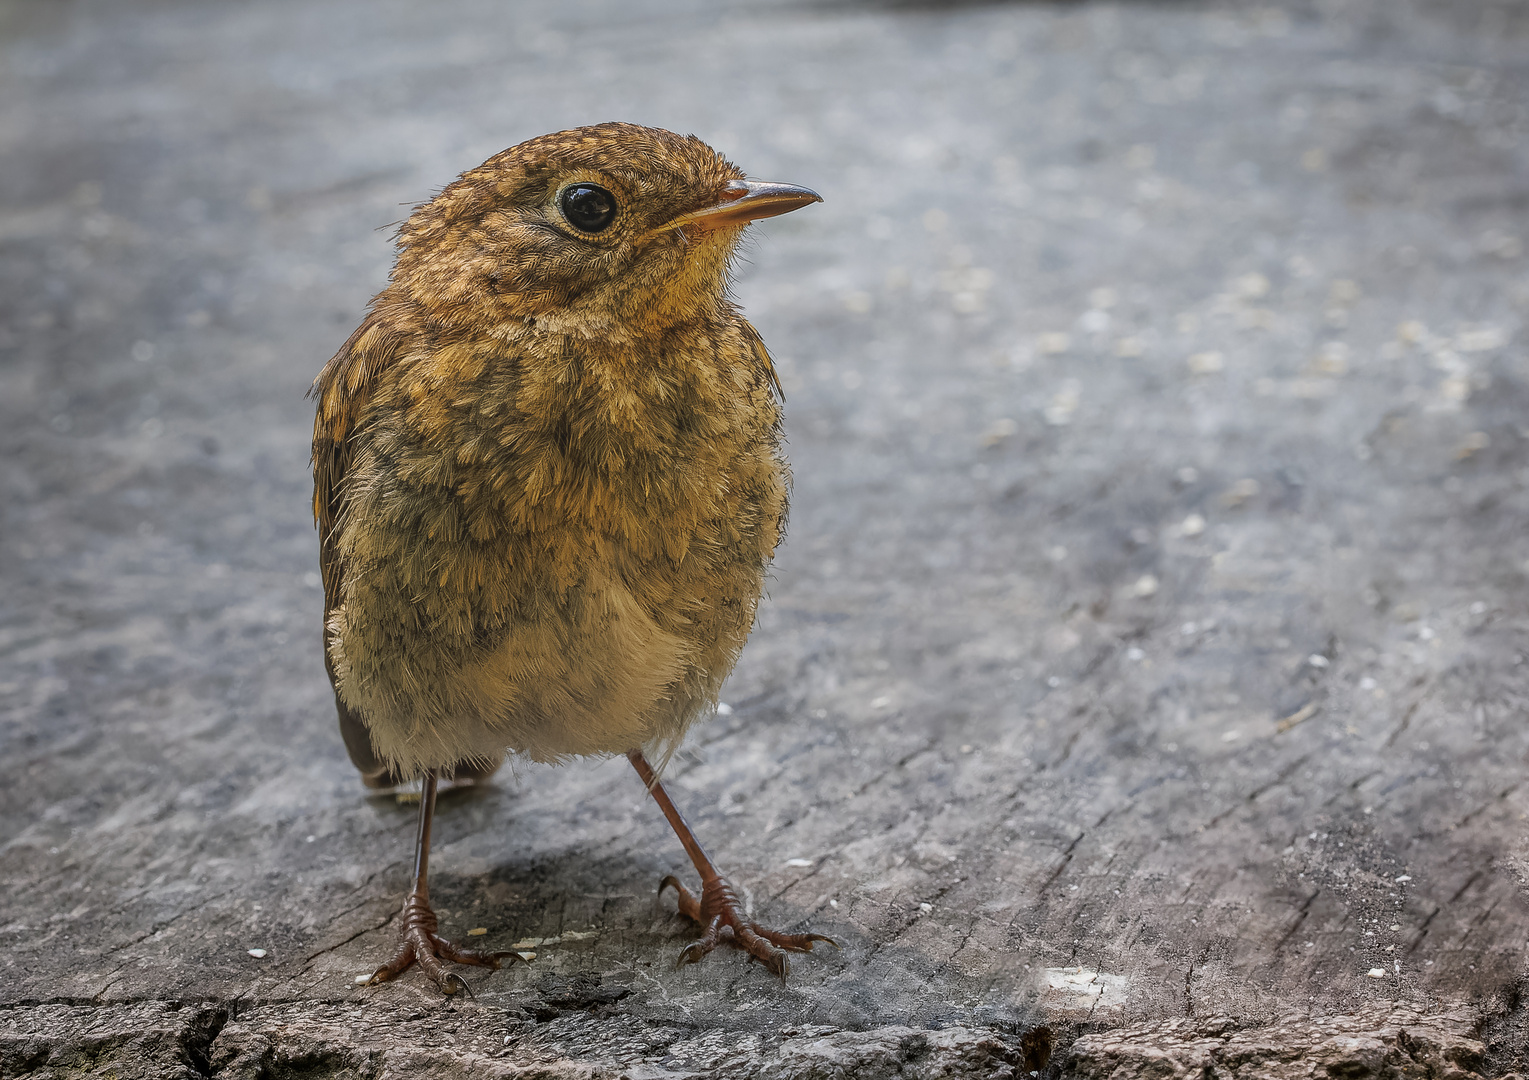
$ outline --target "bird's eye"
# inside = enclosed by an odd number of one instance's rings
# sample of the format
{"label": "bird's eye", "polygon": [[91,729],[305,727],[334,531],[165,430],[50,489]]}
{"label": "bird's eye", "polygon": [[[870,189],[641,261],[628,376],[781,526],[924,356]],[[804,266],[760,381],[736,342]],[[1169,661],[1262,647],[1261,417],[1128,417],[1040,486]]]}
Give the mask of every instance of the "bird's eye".
{"label": "bird's eye", "polygon": [[581,231],[589,233],[598,233],[607,228],[616,217],[617,207],[615,196],[607,190],[594,184],[582,183],[572,185],[563,190],[559,199],[561,210],[568,222]]}

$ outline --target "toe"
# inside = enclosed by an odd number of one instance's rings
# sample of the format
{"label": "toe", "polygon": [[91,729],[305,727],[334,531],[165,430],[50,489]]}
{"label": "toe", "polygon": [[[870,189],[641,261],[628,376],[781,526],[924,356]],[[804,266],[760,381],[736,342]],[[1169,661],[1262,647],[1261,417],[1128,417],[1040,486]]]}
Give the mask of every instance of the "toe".
{"label": "toe", "polygon": [[401,942],[393,957],[385,964],[376,969],[366,985],[377,985],[395,978],[406,970],[414,963],[415,957],[414,951],[407,941]]}
{"label": "toe", "polygon": [[425,951],[421,951],[416,960],[424,974],[445,994],[450,996],[462,989],[466,989],[466,984],[459,974],[452,971],[436,956]]}
{"label": "toe", "polygon": [[789,971],[789,964],[785,955],[768,940],[756,932],[752,926],[746,924],[737,928],[735,933],[739,945],[749,953],[751,957],[763,964],[771,973],[784,982]]}
{"label": "toe", "polygon": [[512,962],[520,959],[519,954],[512,952],[485,952],[461,948],[444,938],[431,934],[435,954],[443,959],[454,963],[488,967],[497,970],[503,960],[508,959]]}
{"label": "toe", "polygon": [[810,952],[817,941],[827,943],[837,949],[841,948],[835,940],[825,935],[809,933],[803,934],[787,934],[756,925],[752,928],[758,934],[780,948],[795,952]]}
{"label": "toe", "polygon": [[697,922],[701,922],[701,901],[673,875],[667,875],[660,883],[658,891],[661,896],[665,889],[671,887],[675,890],[679,913]]}

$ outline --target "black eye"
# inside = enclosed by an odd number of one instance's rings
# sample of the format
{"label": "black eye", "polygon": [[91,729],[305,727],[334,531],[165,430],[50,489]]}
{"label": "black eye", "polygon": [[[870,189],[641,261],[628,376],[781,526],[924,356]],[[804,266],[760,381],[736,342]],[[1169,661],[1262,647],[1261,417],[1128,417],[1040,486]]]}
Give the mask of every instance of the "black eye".
{"label": "black eye", "polygon": [[582,183],[572,185],[562,191],[559,201],[563,214],[570,224],[584,232],[597,233],[607,228],[615,218],[617,209],[616,199],[612,193],[597,185]]}

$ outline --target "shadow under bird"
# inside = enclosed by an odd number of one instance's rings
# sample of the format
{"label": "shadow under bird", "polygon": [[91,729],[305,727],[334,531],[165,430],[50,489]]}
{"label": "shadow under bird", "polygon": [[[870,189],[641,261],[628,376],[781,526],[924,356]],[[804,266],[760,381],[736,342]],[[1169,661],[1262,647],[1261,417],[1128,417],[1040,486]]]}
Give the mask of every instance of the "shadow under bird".
{"label": "shadow under bird", "polygon": [[699,896],[670,876],[682,912],[703,929],[679,962],[696,962],[723,941],[742,948],[784,979],[787,951],[809,951],[824,935],[780,933],[750,921],[661,785],[646,755],[668,755],[696,719],[709,714],[754,622],[766,568],[784,531],[790,473],[780,450],[780,388],[763,342],[728,297],[729,267],[746,224],[822,200],[805,187],[752,181],[697,138],[610,122],[530,139],[463,174],[403,224],[390,283],[315,382],[314,497],[325,598],[325,653],[346,748],[368,787],[387,788],[423,777],[413,883],[404,906],[397,952],[371,979],[390,980],[415,963],[447,994],[467,986],[449,963],[494,966],[514,954],[467,951],[439,937],[426,883],[437,779],[484,779],[511,753],[554,764],[574,756],[626,753],[702,877]]}

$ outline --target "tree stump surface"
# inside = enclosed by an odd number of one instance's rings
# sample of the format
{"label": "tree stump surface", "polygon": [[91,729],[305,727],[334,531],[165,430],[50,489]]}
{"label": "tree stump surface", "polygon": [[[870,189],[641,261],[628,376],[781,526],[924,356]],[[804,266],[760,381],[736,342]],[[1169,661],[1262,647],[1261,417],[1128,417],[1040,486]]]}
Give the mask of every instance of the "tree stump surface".
{"label": "tree stump surface", "polygon": [[[718,1077],[1451,1078],[1527,1073],[1529,654],[1529,216],[1529,4],[1408,0],[1236,3],[564,2],[10,3],[0,13],[0,882],[0,1078]],[[695,875],[623,760],[521,768],[441,799],[431,882],[444,934],[535,959],[466,976],[474,996],[445,1000],[415,972],[382,988],[356,985],[388,954],[408,875],[415,807],[363,793],[339,740],[318,644],[321,599],[309,506],[307,385],[386,279],[392,224],[462,170],[533,134],[612,118],[698,133],[760,178],[809,184],[826,203],[752,228],[737,295],[779,361],[796,479],[790,533],[723,710],[670,764],[671,791],[760,919],[833,935],[844,947],[798,958],[784,986],[731,950],[676,971],[691,928],[655,890],[664,874]]]}

